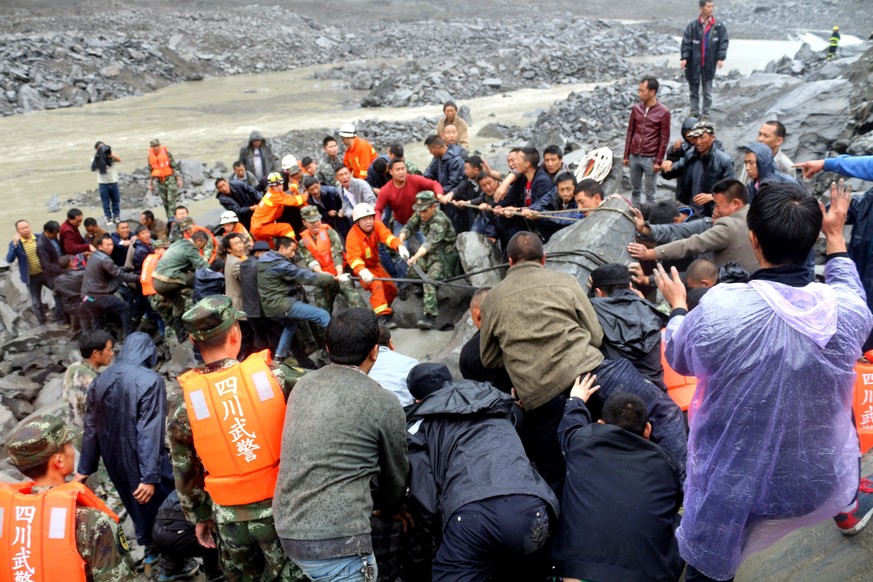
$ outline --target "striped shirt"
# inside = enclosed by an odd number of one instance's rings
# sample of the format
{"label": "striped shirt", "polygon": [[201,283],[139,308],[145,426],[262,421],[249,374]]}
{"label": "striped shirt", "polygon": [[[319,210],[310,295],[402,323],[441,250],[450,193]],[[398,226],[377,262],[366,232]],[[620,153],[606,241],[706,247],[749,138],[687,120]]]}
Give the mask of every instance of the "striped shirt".
{"label": "striped shirt", "polygon": [[27,257],[29,273],[31,275],[36,275],[42,273],[42,270],[37,253],[37,242],[35,236],[31,236],[30,239],[21,238],[21,243]]}

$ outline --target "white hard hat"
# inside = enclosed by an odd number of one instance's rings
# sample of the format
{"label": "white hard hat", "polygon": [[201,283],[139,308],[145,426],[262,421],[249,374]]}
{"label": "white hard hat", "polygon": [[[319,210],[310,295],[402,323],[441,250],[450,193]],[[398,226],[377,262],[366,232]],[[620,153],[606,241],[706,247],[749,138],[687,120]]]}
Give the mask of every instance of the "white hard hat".
{"label": "white hard hat", "polygon": [[287,171],[293,166],[298,164],[296,157],[292,155],[287,155],[282,158],[281,165],[282,169]]}
{"label": "white hard hat", "polygon": [[341,125],[339,132],[339,137],[356,137],[356,129],[354,125],[355,124],[348,123]]}
{"label": "white hard hat", "polygon": [[220,225],[222,225],[239,222],[238,216],[235,212],[231,211],[226,211],[221,214],[220,219]]}
{"label": "white hard hat", "polygon": [[369,216],[375,216],[375,209],[371,204],[363,202],[355,205],[352,216],[353,222],[357,222],[360,219]]}

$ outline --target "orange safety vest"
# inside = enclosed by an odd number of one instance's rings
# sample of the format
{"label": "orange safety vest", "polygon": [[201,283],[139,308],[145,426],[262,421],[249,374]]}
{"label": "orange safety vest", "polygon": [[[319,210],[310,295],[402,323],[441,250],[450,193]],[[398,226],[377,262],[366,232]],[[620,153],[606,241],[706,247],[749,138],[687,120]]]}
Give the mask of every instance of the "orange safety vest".
{"label": "orange safety vest", "polygon": [[149,164],[152,169],[151,172],[151,176],[161,178],[165,178],[170,176],[174,173],[170,162],[168,153],[166,147],[161,147],[158,153],[156,155],[153,148],[149,148]]}
{"label": "orange safety vest", "polygon": [[[199,231],[207,234],[212,242],[213,251],[208,261],[211,265],[217,257],[218,251],[218,243],[213,233],[209,230],[198,225],[194,225],[191,229],[184,232],[183,237],[190,240],[194,233]],[[205,249],[199,249],[199,252],[202,257],[205,257],[204,252]]]}
{"label": "orange safety vest", "polygon": [[55,582],[61,580],[73,582],[87,582],[86,563],[79,553],[76,541],[76,506],[83,506],[95,508],[105,513],[118,523],[118,517],[92,492],[81,483],[67,483],[35,494],[31,493],[33,482],[10,484],[0,482],[0,582],[14,582],[25,579],[35,582]]}
{"label": "orange safety vest", "polygon": [[254,211],[252,217],[251,224],[253,232],[259,226],[273,222],[280,218],[284,210],[284,206],[303,206],[307,203],[307,198],[299,194],[296,184],[292,184],[289,188],[289,192],[280,191],[278,192],[271,189],[267,190]]}
{"label": "orange safety vest", "polygon": [[873,364],[871,360],[873,356],[873,351],[869,351],[864,354],[864,358],[855,365],[856,376],[853,401],[853,408],[855,423],[859,438],[861,455],[873,448]]}
{"label": "orange safety vest", "polygon": [[369,270],[381,269],[378,248],[380,242],[395,250],[399,247],[400,243],[398,238],[381,222],[376,220],[372,231],[368,235],[356,224],[351,228],[346,238],[346,260],[353,271],[356,275],[364,268]]}
{"label": "orange safety vest", "polygon": [[164,253],[166,249],[161,249],[162,253],[153,253],[147,256],[142,265],[140,280],[143,296],[150,296],[156,294],[153,284],[153,274],[160,258]]}
{"label": "orange safety vest", "polygon": [[664,337],[664,330],[662,330],[661,353],[661,360],[663,368],[663,380],[667,388],[668,394],[683,411],[688,411],[691,402],[697,386],[697,379],[692,376],[683,376],[672,369],[666,359],[665,355],[666,345],[666,341]]}
{"label": "orange safety vest", "polygon": [[304,231],[301,237],[301,241],[305,247],[314,257],[325,272],[335,275],[337,274],[332,255],[331,243],[328,231],[331,227],[323,224],[320,228],[318,235],[314,238],[308,229]]}
{"label": "orange safety vest", "polygon": [[276,485],[286,405],[283,392],[270,367],[269,351],[265,350],[251,355],[244,361],[226,369],[207,374],[194,369],[178,377],[183,391],[196,451],[206,470],[205,489],[216,503],[226,506],[244,505],[271,499]]}

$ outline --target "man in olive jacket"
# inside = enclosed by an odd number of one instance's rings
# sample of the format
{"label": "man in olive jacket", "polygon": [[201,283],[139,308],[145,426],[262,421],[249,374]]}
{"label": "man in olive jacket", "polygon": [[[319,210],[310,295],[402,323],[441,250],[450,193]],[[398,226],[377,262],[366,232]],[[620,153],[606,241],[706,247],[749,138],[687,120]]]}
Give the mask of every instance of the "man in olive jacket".
{"label": "man in olive jacket", "polygon": [[599,350],[603,337],[603,331],[592,306],[579,282],[571,275],[545,269],[545,253],[538,235],[524,231],[513,236],[506,247],[510,268],[505,279],[490,291],[482,305],[483,318],[480,337],[481,357],[484,366],[490,368],[504,365],[526,413],[521,436],[529,456],[548,483],[560,495],[565,470],[556,432],[570,391],[577,376],[591,372],[601,387],[588,405],[598,419],[603,402],[614,391],[632,392],[644,400],[654,427],[652,438],[672,455],[684,474],[687,443],[682,413],[676,404],[661,390],[643,378],[627,359],[606,360]]}

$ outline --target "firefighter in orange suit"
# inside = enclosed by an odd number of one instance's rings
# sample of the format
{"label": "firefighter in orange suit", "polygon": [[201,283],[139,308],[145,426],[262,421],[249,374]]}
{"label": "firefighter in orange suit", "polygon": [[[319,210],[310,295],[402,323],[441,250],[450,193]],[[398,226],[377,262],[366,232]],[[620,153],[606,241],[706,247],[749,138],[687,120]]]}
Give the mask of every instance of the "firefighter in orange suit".
{"label": "firefighter in orange suit", "polygon": [[378,248],[380,242],[397,251],[404,260],[409,259],[409,252],[383,223],[375,219],[375,210],[369,203],[359,203],[354,207],[352,216],[354,223],[346,239],[346,259],[354,274],[360,278],[362,287],[371,293],[370,302],[376,315],[380,317],[380,323],[388,325],[392,313],[391,304],[397,295],[397,287],[391,281],[375,281],[374,278],[389,278],[389,274],[384,269],[380,262]]}
{"label": "firefighter in orange suit", "polygon": [[290,224],[276,222],[281,216],[286,206],[302,206],[306,204],[307,197],[296,193],[296,187],[290,192],[284,192],[283,187],[283,176],[277,172],[273,172],[268,177],[268,189],[258,204],[252,216],[251,225],[251,233],[255,240],[267,242],[274,249],[273,238],[278,237],[296,238],[294,230]]}
{"label": "firefighter in orange suit", "polygon": [[366,179],[367,177],[368,169],[372,163],[378,156],[374,147],[366,140],[357,136],[356,129],[353,124],[347,123],[340,128],[339,134],[346,149],[343,158],[343,163],[351,172],[353,178]]}
{"label": "firefighter in orange suit", "polygon": [[82,483],[64,481],[75,471],[75,451],[71,442],[82,434],[81,429],[68,427],[60,417],[48,414],[35,417],[15,429],[6,439],[5,445],[13,465],[32,481],[12,484],[0,482],[0,582],[34,581],[117,582],[136,580],[136,574],[127,543],[121,530],[117,525],[118,517]]}
{"label": "firefighter in orange suit", "polygon": [[287,582],[305,579],[284,553],[273,524],[272,499],[277,477],[287,395],[302,371],[274,364],[266,350],[252,355],[242,362],[236,361],[242,338],[238,320],[246,315],[234,309],[230,298],[224,295],[214,295],[202,299],[183,315],[182,321],[205,363],[178,377],[185,400],[176,404],[166,423],[177,493],[186,518],[194,524],[197,539],[204,547],[215,548],[218,535],[222,568],[228,580],[266,579]]}

